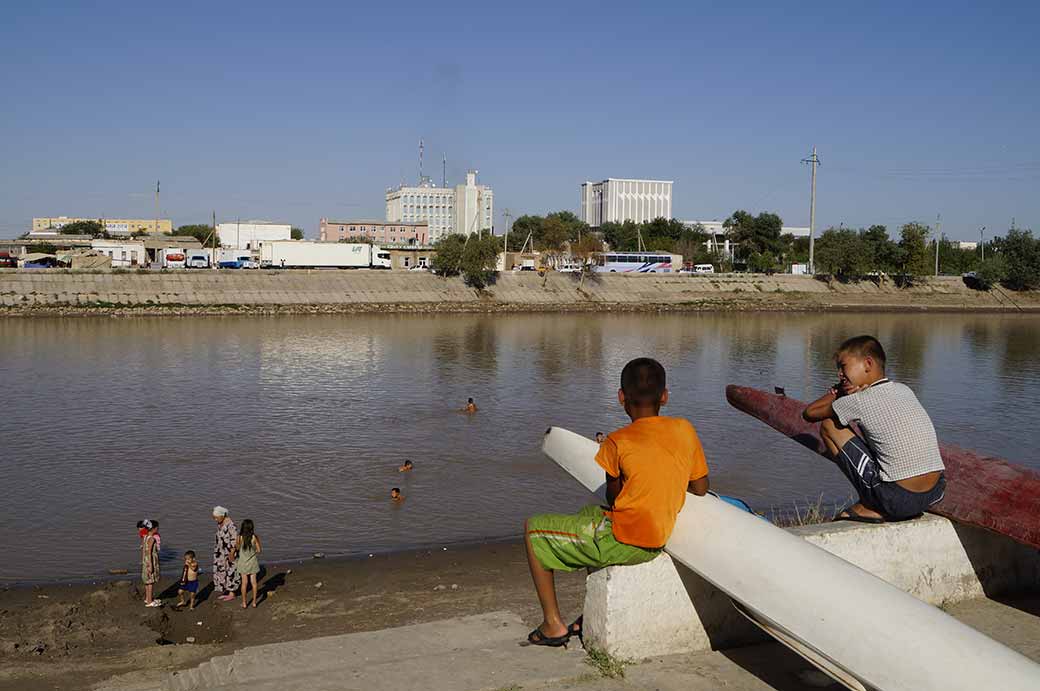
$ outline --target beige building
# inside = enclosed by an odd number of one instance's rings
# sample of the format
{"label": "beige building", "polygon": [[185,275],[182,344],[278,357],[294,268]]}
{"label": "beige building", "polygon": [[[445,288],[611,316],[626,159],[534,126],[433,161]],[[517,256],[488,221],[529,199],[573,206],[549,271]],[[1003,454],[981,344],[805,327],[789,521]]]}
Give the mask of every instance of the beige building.
{"label": "beige building", "polygon": [[123,234],[128,235],[134,232],[143,231],[150,233],[171,233],[173,229],[171,219],[134,219],[70,217],[61,216],[51,217],[33,218],[32,233],[38,233],[57,232],[66,224],[83,221],[95,221],[101,223],[109,234]]}
{"label": "beige building", "polygon": [[320,233],[319,240],[325,242],[336,242],[354,239],[366,239],[378,245],[426,245],[430,242],[428,222],[401,222],[358,220],[348,220],[344,221],[321,218],[319,228]]}

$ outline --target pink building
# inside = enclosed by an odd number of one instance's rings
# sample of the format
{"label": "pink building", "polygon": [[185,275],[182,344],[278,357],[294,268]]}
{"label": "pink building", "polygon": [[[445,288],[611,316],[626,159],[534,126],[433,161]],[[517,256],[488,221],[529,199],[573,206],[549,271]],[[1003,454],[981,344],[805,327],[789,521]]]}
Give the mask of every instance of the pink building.
{"label": "pink building", "polygon": [[395,222],[356,220],[340,221],[323,218],[320,221],[320,241],[334,242],[358,238],[363,238],[380,245],[426,245],[429,240],[429,225],[425,222]]}

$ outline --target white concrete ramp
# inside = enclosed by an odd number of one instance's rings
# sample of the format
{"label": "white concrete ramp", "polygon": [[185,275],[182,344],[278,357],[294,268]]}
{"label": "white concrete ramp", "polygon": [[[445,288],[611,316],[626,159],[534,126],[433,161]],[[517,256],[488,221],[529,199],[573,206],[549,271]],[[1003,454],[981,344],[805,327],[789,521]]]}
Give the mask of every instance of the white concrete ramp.
{"label": "white concrete ramp", "polygon": [[576,677],[589,672],[581,645],[575,640],[568,651],[536,647],[520,648],[529,630],[516,615],[505,611],[405,627],[244,648],[231,655],[213,658],[193,669],[173,673],[162,682],[161,691],[268,691],[291,689],[354,691],[392,691],[411,689],[477,691],[505,687],[519,679],[540,682]]}

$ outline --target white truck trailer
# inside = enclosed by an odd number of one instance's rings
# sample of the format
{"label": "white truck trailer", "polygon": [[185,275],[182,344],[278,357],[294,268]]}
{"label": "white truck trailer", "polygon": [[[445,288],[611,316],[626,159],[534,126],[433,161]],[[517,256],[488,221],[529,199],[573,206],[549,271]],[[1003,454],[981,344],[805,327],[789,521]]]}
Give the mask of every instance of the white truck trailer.
{"label": "white truck trailer", "polygon": [[361,243],[320,242],[312,241],[267,241],[261,247],[261,268],[303,269],[307,268],[324,269],[376,268],[383,269],[392,268],[389,250],[382,250],[378,246]]}
{"label": "white truck trailer", "polygon": [[158,263],[161,268],[166,269],[183,269],[186,265],[186,251],[184,248],[172,247],[167,247],[159,251],[158,256]]}

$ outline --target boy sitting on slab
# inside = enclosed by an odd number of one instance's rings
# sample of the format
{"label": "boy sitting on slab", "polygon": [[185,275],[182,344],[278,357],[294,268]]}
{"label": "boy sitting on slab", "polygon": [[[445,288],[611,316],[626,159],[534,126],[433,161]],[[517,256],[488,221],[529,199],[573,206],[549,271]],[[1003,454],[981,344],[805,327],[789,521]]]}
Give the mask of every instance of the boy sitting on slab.
{"label": "boy sitting on slab", "polygon": [[595,460],[605,470],[608,508],[590,504],[574,515],[546,514],[531,517],[525,524],[525,542],[527,558],[544,618],[542,624],[528,635],[530,645],[565,646],[572,635],[580,635],[581,619],[567,628],[562,619],[555,592],[554,572],[644,563],[658,556],[669,538],[688,491],[704,496],[708,489],[708,466],[695,428],[685,419],[659,416],[659,410],[668,400],[665,370],[656,360],[640,357],[628,363],[622,371],[618,399],[633,423],[608,435],[600,447]]}
{"label": "boy sitting on slab", "polygon": [[[886,356],[880,343],[873,336],[858,336],[842,343],[835,355],[840,382],[804,410],[803,418],[811,422],[821,421],[821,436],[833,460],[850,481],[859,495],[859,501],[842,511],[837,519],[876,523],[917,517],[943,498],[945,489],[944,466],[939,449],[935,430],[929,416],[909,387],[889,380],[885,375]],[[858,437],[848,425],[857,422],[864,437]]]}

